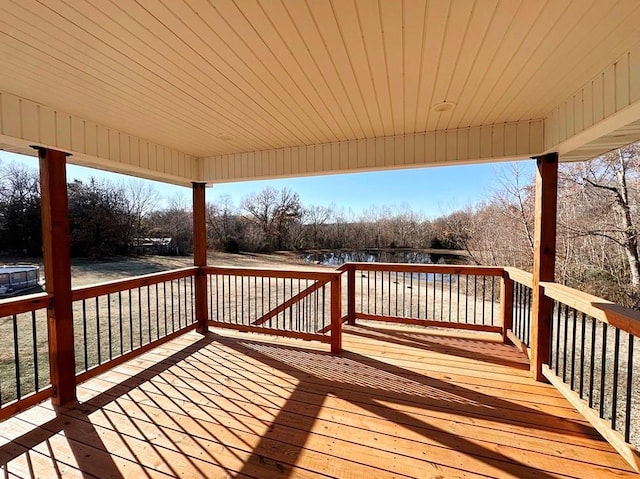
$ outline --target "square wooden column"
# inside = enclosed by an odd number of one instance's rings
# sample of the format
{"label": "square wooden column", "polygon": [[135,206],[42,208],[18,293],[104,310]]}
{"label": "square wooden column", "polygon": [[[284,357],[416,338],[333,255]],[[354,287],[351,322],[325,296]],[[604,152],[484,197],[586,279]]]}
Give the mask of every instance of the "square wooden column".
{"label": "square wooden column", "polygon": [[557,182],[558,178],[558,153],[552,153],[536,158],[537,166],[536,181],[533,279],[531,341],[531,371],[534,378],[539,381],[545,380],[542,374],[542,364],[548,363],[550,347],[550,328],[553,309],[553,301],[544,295],[540,283],[554,281],[556,247]]}
{"label": "square wooden column", "polygon": [[202,268],[207,267],[207,243],[206,220],[205,184],[193,182],[193,248],[194,266],[199,268],[196,274],[195,283],[195,310],[197,325],[197,331],[203,334],[207,331],[208,312],[207,303],[207,277],[206,273]]}
{"label": "square wooden column", "polygon": [[70,248],[67,187],[66,174],[66,153],[49,149],[39,148],[41,194],[42,234],[46,292],[52,296],[47,313],[50,377],[53,390],[53,405],[61,405],[76,399],[75,358],[71,290]]}

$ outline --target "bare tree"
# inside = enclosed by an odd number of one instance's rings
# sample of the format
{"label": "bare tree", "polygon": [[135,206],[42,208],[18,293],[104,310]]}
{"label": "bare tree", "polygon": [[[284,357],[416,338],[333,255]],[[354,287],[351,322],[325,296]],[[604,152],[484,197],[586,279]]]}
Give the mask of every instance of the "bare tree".
{"label": "bare tree", "polygon": [[590,161],[567,166],[562,171],[562,177],[565,182],[574,184],[578,187],[575,196],[582,200],[584,214],[588,214],[589,222],[577,221],[573,224],[563,225],[576,236],[599,236],[605,238],[622,248],[625,254],[630,284],[636,289],[640,284],[640,256],[638,250],[638,233],[636,219],[633,212],[637,206],[638,189],[640,180],[640,148],[636,145],[631,145]]}
{"label": "bare tree", "polygon": [[289,234],[293,225],[302,218],[302,208],[298,194],[284,188],[279,191],[267,186],[261,192],[248,195],[243,198],[241,205],[250,220],[260,227],[264,236],[265,246],[269,250],[287,248],[290,239]]}

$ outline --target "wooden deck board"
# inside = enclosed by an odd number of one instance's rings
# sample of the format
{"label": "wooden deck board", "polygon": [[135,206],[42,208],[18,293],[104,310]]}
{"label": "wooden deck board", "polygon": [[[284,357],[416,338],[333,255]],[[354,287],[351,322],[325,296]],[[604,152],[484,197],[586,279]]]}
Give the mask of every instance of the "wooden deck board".
{"label": "wooden deck board", "polygon": [[416,328],[361,325],[345,328],[342,355],[331,356],[327,345],[218,330],[205,337],[190,332],[79,386],[79,404],[54,410],[48,401],[0,424],[0,459],[5,477],[123,477],[386,478],[511,477],[530,478],[637,477],[621,458],[551,386],[533,382],[527,375],[528,360],[514,348],[495,341],[495,337],[454,332],[449,336]]}

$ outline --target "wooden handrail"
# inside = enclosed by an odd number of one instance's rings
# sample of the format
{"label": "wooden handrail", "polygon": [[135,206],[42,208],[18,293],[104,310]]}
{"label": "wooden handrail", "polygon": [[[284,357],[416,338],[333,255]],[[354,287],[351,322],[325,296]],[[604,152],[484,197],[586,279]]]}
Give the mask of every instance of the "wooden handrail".
{"label": "wooden handrail", "polygon": [[517,268],[511,267],[504,267],[505,276],[514,281],[518,283],[522,284],[531,288],[533,283],[533,275],[526,271]]}
{"label": "wooden handrail", "polygon": [[180,279],[195,275],[198,269],[197,267],[189,267],[168,271],[148,274],[126,279],[112,281],[74,288],[72,292],[72,300],[76,301],[119,292],[173,280]]}
{"label": "wooden handrail", "polygon": [[624,307],[598,297],[592,295],[560,284],[548,282],[542,282],[541,285],[546,296],[584,313],[600,321],[611,325],[635,336],[640,336],[640,312]]}
{"label": "wooden handrail", "polygon": [[354,262],[343,265],[351,267],[361,271],[376,271],[395,272],[418,273],[455,274],[485,276],[502,276],[504,270],[502,267],[482,266],[450,265],[414,264],[398,263],[379,263]]}
{"label": "wooden handrail", "polygon": [[49,304],[50,295],[46,293],[38,293],[30,295],[14,298],[0,302],[0,318],[28,312],[40,309],[47,308]]}
{"label": "wooden handrail", "polygon": [[323,271],[286,270],[276,270],[264,268],[219,267],[210,266],[203,269],[207,274],[245,276],[251,276],[293,279],[302,279],[315,280],[327,282],[336,277],[341,275],[341,272],[335,270]]}

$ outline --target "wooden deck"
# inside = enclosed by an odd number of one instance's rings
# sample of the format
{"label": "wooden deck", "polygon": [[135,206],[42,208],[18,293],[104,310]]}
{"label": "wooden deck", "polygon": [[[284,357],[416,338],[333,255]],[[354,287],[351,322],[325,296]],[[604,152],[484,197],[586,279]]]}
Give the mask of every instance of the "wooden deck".
{"label": "wooden deck", "polygon": [[331,356],[326,345],[218,330],[204,337],[192,332],[83,384],[79,389],[80,404],[55,411],[48,401],[0,424],[0,461],[3,477],[58,477],[141,478],[190,477],[225,478],[376,478],[397,477],[438,478],[460,477],[579,478],[637,477],[616,453],[551,386],[533,382],[528,376],[526,359],[512,347],[499,344],[497,336],[424,330],[412,328],[360,325],[345,328],[343,354]]}

